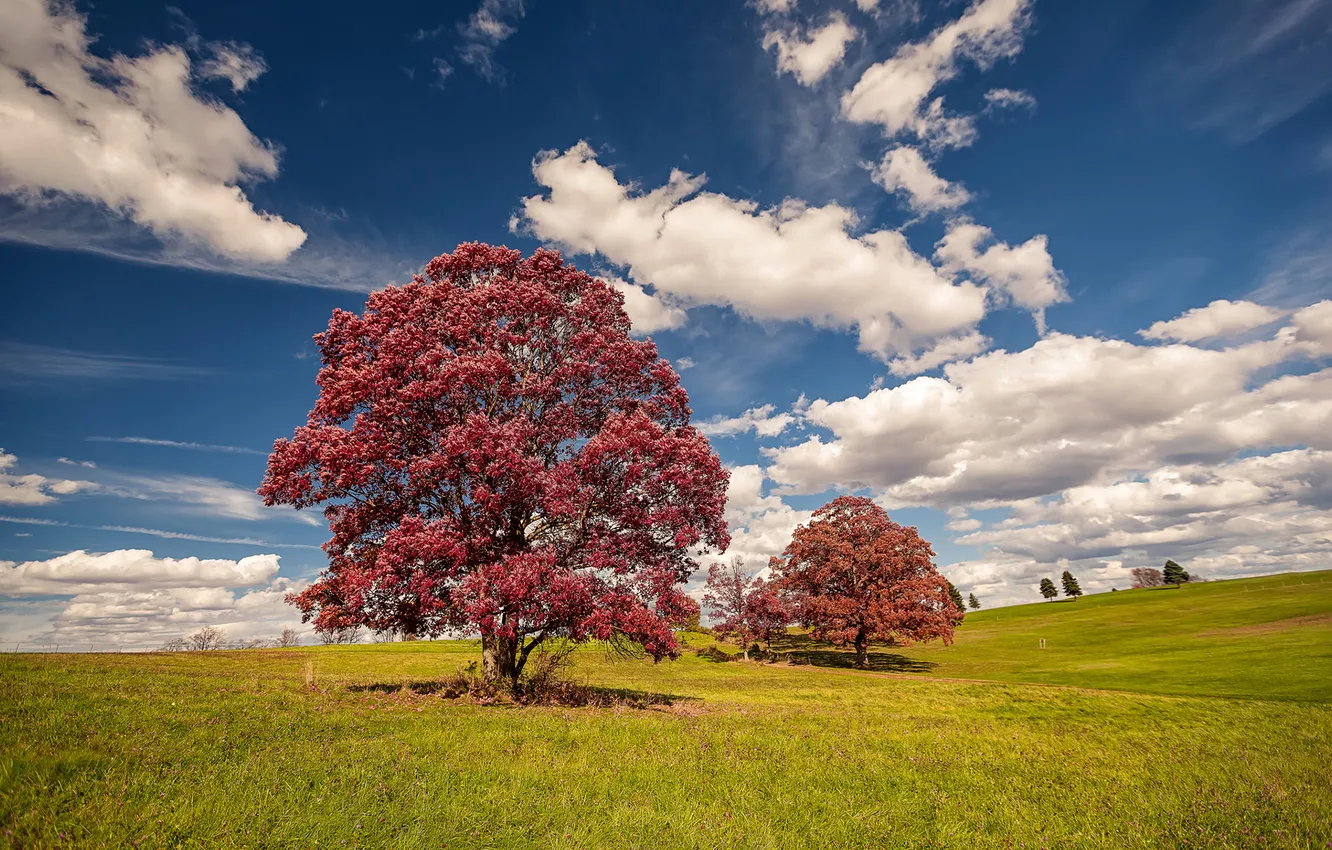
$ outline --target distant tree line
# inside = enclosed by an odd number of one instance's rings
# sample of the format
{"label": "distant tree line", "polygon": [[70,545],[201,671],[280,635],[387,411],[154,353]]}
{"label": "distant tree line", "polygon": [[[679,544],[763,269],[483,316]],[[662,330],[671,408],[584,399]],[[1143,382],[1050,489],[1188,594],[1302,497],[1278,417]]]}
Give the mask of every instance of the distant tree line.
{"label": "distant tree line", "polygon": [[301,639],[298,633],[290,628],[285,628],[279,637],[270,639],[228,640],[225,630],[212,626],[205,626],[185,637],[179,637],[168,640],[160,647],[160,651],[207,651],[237,649],[280,648],[294,647],[301,644]]}

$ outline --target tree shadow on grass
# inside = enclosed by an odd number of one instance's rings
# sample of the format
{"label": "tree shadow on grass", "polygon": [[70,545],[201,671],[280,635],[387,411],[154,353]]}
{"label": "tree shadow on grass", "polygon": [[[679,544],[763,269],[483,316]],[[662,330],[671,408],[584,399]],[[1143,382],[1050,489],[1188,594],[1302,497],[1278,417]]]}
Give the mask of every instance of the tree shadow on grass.
{"label": "tree shadow on grass", "polygon": [[[792,663],[843,669],[855,669],[855,653],[853,647],[842,647],[812,640],[807,634],[789,634],[773,640],[772,649]],[[897,653],[881,651],[872,644],[867,655],[869,671],[895,673],[929,673],[938,667],[937,663],[912,659]]]}
{"label": "tree shadow on grass", "polygon": [[[702,700],[698,697],[676,694],[578,684],[570,682],[562,682],[546,687],[543,691],[521,694],[516,698],[484,699],[483,704],[495,704],[515,702],[530,705],[558,705],[568,707],[620,707],[644,709],[662,707],[682,707],[701,704]],[[347,691],[359,693],[410,694],[418,696],[437,696],[448,699],[477,695],[476,683],[457,677],[447,679],[347,685]]]}

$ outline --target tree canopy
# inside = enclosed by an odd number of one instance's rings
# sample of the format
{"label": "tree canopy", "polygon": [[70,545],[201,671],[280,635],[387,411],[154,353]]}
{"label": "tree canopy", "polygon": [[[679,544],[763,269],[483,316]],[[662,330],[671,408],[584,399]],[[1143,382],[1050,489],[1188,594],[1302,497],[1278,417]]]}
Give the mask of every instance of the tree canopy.
{"label": "tree canopy", "polygon": [[796,616],[818,639],[855,646],[857,667],[868,668],[867,648],[870,640],[909,642],[937,638],[951,644],[954,627],[963,614],[949,596],[946,580],[933,565],[934,552],[914,527],[904,527],[892,521],[884,510],[866,497],[842,496],[816,511],[808,524],[797,527],[782,557],[771,560],[772,569]]}
{"label": "tree canopy", "polygon": [[1164,584],[1169,584],[1180,585],[1190,581],[1190,577],[1183,567],[1172,560],[1166,560],[1162,574],[1162,579]]}
{"label": "tree canopy", "polygon": [[1073,598],[1075,600],[1083,594],[1077,579],[1072,575],[1070,571],[1064,570],[1061,576],[1061,583],[1065,596]]}
{"label": "tree canopy", "polygon": [[679,652],[671,628],[697,610],[682,584],[697,567],[691,551],[725,548],[730,543],[723,515],[728,474],[705,438],[691,426],[687,394],[652,342],[633,340],[620,293],[543,248],[525,259],[515,250],[470,242],[431,261],[412,282],[370,294],[363,314],[336,309],[325,332],[315,337],[322,356],[318,397],[305,425],[275,444],[260,492],[268,505],[323,506],[333,536],[326,545],[329,568],[293,601],[322,630],[358,625],[427,636],[455,630],[481,634],[486,678],[516,683],[531,649],[554,637],[631,641],[657,660]]}
{"label": "tree canopy", "polygon": [[1040,592],[1045,599],[1052,599],[1058,597],[1058,590],[1052,580],[1049,577],[1040,579]]}

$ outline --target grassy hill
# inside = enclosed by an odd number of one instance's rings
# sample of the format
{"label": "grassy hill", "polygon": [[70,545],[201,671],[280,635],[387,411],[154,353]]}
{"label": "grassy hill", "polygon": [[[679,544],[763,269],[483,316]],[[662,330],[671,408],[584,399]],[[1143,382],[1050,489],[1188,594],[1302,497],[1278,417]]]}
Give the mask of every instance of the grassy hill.
{"label": "grassy hill", "polygon": [[[1332,570],[1185,585],[1179,588],[1133,590],[968,613],[953,646],[934,644],[880,650],[871,660],[875,669],[947,677],[1070,685],[1154,693],[1307,700],[1332,702]],[[796,639],[785,646],[799,654],[803,648]],[[849,656],[831,661],[849,666]]]}
{"label": "grassy hill", "polygon": [[1322,848],[1332,843],[1332,711],[1326,689],[1328,589],[1323,573],[1112,595],[970,615],[954,647],[883,648],[874,655],[881,669],[932,671],[890,677],[839,669],[847,659],[836,650],[793,641],[810,666],[721,663],[693,654],[660,665],[615,659],[592,648],[577,653],[577,676],[600,686],[636,693],[651,709],[525,708],[444,699],[435,682],[478,656],[474,642],[443,642],[194,654],[0,656],[0,847],[262,848],[843,848]]}

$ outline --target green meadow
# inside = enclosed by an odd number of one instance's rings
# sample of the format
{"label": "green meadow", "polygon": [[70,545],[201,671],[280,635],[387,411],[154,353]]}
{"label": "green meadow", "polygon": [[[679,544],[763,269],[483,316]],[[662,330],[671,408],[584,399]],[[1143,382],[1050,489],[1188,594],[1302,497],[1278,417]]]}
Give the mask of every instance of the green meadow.
{"label": "green meadow", "polygon": [[969,614],[953,646],[874,647],[872,673],[851,670],[846,652],[791,636],[775,647],[795,664],[722,661],[697,653],[709,640],[695,634],[679,661],[656,664],[613,657],[593,646],[576,652],[573,676],[647,707],[549,708],[483,705],[443,697],[436,682],[479,657],[472,642],[427,642],[231,652],[124,655],[6,655],[0,658],[0,845],[13,847],[264,848],[897,848],[1332,848],[1332,573],[1321,572],[1118,593]]}

